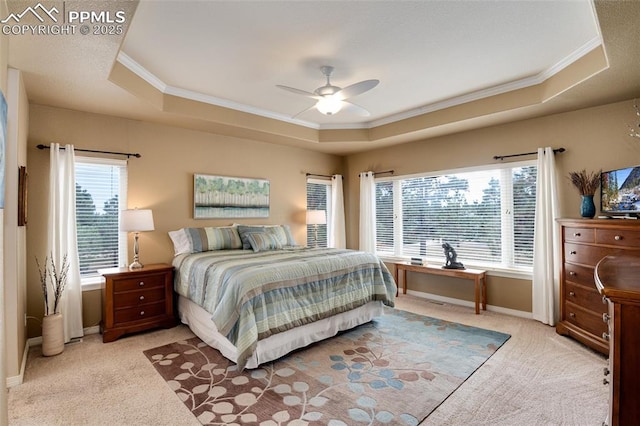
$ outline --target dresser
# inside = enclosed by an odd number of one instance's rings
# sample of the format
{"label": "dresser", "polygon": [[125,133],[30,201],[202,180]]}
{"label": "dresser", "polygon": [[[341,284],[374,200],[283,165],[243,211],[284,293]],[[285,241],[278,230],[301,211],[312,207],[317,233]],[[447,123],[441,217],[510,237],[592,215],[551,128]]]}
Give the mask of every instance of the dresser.
{"label": "dresser", "polygon": [[608,418],[603,424],[611,426],[630,425],[637,424],[640,419],[640,281],[640,257],[626,255],[606,256],[597,264],[595,274],[596,286],[607,302],[608,310],[603,319],[609,329],[605,336],[609,341],[610,346],[609,357],[609,367],[605,369],[603,382],[609,386],[609,407]]}
{"label": "dresser", "polygon": [[137,332],[159,327],[170,328],[177,324],[174,312],[173,283],[173,266],[165,264],[145,265],[142,269],[130,270],[126,268],[115,268],[98,270],[100,274],[104,276],[105,282],[102,292],[103,308],[101,330],[103,334],[103,342],[109,342],[115,340],[125,334]]}
{"label": "dresser", "polygon": [[608,333],[607,325],[601,320],[607,311],[607,305],[603,303],[602,297],[595,286],[594,271],[596,265],[604,256],[627,253],[640,255],[640,220],[614,219],[559,219],[562,231],[562,257],[560,291],[560,320],[556,326],[557,333],[569,336],[606,355],[609,355],[609,343],[603,336]]}

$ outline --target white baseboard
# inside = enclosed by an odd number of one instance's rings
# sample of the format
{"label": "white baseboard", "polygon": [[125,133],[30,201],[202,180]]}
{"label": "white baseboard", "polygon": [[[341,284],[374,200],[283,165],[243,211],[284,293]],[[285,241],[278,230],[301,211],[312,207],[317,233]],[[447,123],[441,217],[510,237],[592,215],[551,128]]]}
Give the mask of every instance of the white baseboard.
{"label": "white baseboard", "polygon": [[[470,301],[452,298],[408,289],[406,294],[421,298],[449,304],[462,306],[475,308],[475,303]],[[528,319],[532,319],[532,313],[524,311],[516,310],[497,306],[487,305],[487,310],[504,314]]]}
{"label": "white baseboard", "polygon": [[[28,339],[25,344],[20,371],[18,375],[9,377],[6,378],[6,387],[9,388],[19,385],[23,383],[24,373],[26,368],[26,364],[29,348],[33,346],[37,346],[42,344],[42,336],[32,338]],[[83,329],[84,335],[97,334],[101,331],[99,326],[91,326]]]}

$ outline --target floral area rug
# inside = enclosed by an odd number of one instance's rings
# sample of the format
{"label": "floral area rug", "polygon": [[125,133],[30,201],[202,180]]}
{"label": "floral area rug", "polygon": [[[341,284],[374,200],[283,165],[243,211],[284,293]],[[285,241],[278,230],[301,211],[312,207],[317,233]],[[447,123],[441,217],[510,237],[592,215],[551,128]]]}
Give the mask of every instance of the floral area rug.
{"label": "floral area rug", "polygon": [[264,426],[281,425],[418,425],[509,339],[510,335],[387,308],[386,314],[368,323],[303,349],[253,370],[238,371],[235,365],[196,337],[145,351],[147,357],[171,388],[203,425],[239,425],[252,424]]}

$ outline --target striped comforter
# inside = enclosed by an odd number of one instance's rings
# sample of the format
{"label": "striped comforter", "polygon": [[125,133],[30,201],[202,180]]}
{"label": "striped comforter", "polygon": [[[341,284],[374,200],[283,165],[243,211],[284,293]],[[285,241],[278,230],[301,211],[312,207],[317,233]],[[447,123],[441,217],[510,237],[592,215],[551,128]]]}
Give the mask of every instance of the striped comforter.
{"label": "striped comforter", "polygon": [[259,340],[280,332],[359,307],[371,301],[382,301],[385,305],[393,306],[396,289],[395,283],[385,264],[373,254],[345,249],[299,248],[254,253],[248,250],[223,250],[175,256],[173,263],[177,271],[175,282],[176,292],[201,306],[209,312],[218,331],[238,348],[238,367],[243,368],[246,360],[253,352]]}

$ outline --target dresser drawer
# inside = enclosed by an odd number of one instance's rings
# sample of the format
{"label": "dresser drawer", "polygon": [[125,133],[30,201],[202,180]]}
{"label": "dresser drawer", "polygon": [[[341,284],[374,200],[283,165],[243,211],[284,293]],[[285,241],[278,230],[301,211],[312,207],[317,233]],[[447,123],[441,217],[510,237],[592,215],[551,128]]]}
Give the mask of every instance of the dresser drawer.
{"label": "dresser drawer", "polygon": [[564,264],[565,273],[564,278],[565,280],[584,285],[590,287],[594,287],[594,268],[568,263]]}
{"label": "dresser drawer", "polygon": [[591,288],[581,286],[567,281],[564,287],[564,297],[566,301],[578,305],[594,312],[595,313],[604,313],[607,309],[607,305],[602,302],[602,297],[592,282]]}
{"label": "dresser drawer", "polygon": [[595,240],[595,230],[592,228],[570,227],[564,227],[564,241],[569,242],[576,242],[593,243]]}
{"label": "dresser drawer", "polygon": [[624,248],[631,248],[640,249],[640,231],[628,230],[597,229],[596,234],[596,243]]}
{"label": "dresser drawer", "polygon": [[569,243],[564,243],[564,254],[566,262],[577,263],[594,267],[602,258],[613,253],[615,249],[605,247],[585,245]]}
{"label": "dresser drawer", "polygon": [[150,289],[120,293],[116,293],[114,296],[114,307],[117,309],[128,307],[133,307],[149,303],[164,301],[165,297],[165,287],[155,287]]}
{"label": "dresser drawer", "polygon": [[119,278],[113,280],[114,292],[120,292],[143,289],[161,287],[165,287],[165,274],[151,274],[132,278]]}
{"label": "dresser drawer", "polygon": [[[574,324],[586,331],[601,339],[603,334],[604,333],[608,333],[608,326],[603,320],[602,313],[587,310],[580,306],[565,300],[565,320],[570,323]],[[606,306],[602,304],[603,308],[603,312],[606,312]]]}
{"label": "dresser drawer", "polygon": [[163,300],[162,302],[147,304],[136,307],[115,310],[115,314],[114,318],[116,325],[130,322],[144,320],[158,316],[166,315],[165,304]]}

